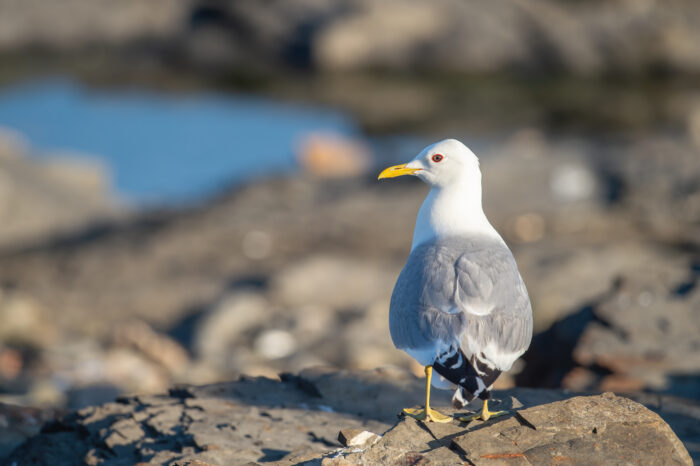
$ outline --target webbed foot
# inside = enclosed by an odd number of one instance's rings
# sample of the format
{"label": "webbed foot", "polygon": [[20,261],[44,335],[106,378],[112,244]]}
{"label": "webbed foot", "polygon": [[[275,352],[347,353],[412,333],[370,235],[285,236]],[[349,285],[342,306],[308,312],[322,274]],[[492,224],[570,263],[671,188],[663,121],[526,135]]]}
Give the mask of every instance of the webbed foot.
{"label": "webbed foot", "polygon": [[433,409],[429,408],[426,409],[422,408],[406,408],[402,410],[404,414],[418,420],[429,422],[433,422],[444,423],[450,422],[454,419],[450,416],[445,415]]}

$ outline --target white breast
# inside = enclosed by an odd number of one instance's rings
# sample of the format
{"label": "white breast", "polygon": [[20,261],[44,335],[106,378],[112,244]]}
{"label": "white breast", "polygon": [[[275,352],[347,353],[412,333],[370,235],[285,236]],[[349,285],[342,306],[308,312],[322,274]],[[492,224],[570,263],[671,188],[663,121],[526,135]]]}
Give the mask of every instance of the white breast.
{"label": "white breast", "polygon": [[486,217],[481,204],[481,185],[476,186],[455,186],[444,188],[433,187],[420,208],[417,218],[413,237],[412,250],[421,244],[432,239],[453,236],[461,236],[477,235],[501,238]]}

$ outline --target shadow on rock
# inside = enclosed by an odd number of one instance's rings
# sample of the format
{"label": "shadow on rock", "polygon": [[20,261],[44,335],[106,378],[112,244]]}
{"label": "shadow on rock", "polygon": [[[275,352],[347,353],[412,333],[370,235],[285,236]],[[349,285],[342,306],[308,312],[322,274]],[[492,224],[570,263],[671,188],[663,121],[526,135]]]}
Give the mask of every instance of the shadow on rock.
{"label": "shadow on rock", "polygon": [[[656,415],[640,404],[611,394],[573,398],[563,390],[517,389],[496,392],[494,397],[502,399],[497,408],[511,410],[510,415],[483,422],[427,424],[408,418],[397,421],[397,411],[422,400],[423,381],[404,371],[391,369],[356,372],[314,368],[295,374],[283,374],[280,381],[259,377],[243,377],[237,381],[198,387],[184,386],[173,389],[168,395],[123,397],[114,402],[81,410],[47,425],[41,432],[13,452],[6,464],[39,465],[82,464],[112,466],[147,462],[151,464],[208,464],[231,465],[280,461],[278,464],[356,464],[413,464],[424,459],[444,465],[479,460],[493,455],[513,455],[537,462],[551,462],[553,455],[580,458],[593,453],[597,459],[633,454],[631,445],[642,442],[655,448],[634,453],[646,464],[651,450],[684,464],[691,464],[686,450],[668,426]],[[433,403],[441,411],[452,414],[453,410],[445,407],[450,393],[436,391]],[[695,441],[685,424],[685,440],[691,444]],[[657,399],[661,411],[666,410]]]}

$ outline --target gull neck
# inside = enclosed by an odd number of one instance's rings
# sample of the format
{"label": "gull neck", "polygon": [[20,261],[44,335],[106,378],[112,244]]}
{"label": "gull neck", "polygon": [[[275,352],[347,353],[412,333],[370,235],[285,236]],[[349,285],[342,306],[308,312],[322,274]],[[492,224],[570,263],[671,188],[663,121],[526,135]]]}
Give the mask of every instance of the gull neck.
{"label": "gull neck", "polygon": [[482,195],[480,182],[474,182],[441,187],[432,187],[421,207],[417,217],[412,246],[412,250],[427,241],[453,236],[488,236],[502,239],[487,219],[482,207]]}

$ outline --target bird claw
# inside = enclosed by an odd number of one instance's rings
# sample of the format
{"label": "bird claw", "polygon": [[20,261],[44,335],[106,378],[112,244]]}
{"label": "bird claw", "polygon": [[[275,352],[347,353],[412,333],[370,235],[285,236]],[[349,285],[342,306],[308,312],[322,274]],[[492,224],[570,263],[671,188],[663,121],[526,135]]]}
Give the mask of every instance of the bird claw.
{"label": "bird claw", "polygon": [[444,423],[451,422],[453,418],[430,408],[425,409],[421,408],[405,408],[402,413],[417,420],[427,422],[431,422]]}
{"label": "bird claw", "polygon": [[474,420],[479,420],[486,421],[492,418],[497,417],[508,414],[508,411],[497,411],[493,412],[486,410],[482,410],[481,412],[473,415],[467,416],[457,416],[456,419],[461,422],[470,422]]}

